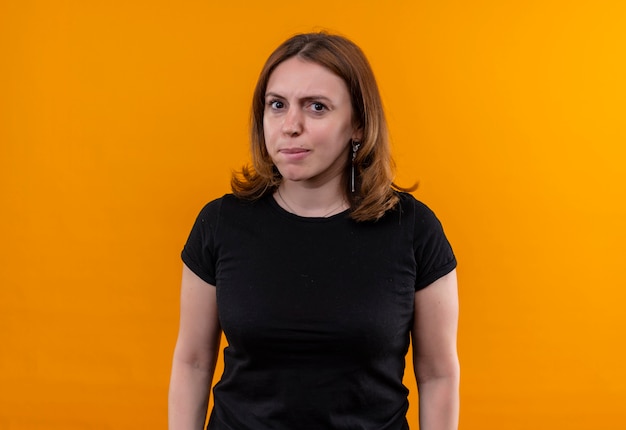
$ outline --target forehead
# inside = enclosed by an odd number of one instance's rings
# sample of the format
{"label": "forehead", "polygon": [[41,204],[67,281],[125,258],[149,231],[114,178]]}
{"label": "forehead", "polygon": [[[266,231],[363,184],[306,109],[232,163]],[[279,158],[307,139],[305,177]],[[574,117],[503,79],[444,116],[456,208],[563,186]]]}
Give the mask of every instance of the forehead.
{"label": "forehead", "polygon": [[304,60],[298,57],[293,57],[279,64],[270,75],[268,80],[266,92],[279,93],[300,94],[317,93],[325,95],[347,96],[348,92],[347,87],[343,79],[325,67],[317,63]]}

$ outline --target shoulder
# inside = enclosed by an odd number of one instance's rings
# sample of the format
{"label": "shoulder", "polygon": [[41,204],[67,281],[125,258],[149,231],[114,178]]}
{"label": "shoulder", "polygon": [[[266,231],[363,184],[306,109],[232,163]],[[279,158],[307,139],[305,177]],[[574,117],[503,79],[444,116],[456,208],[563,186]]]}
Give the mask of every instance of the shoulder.
{"label": "shoulder", "polygon": [[452,271],[456,266],[456,258],[441,223],[433,211],[425,204],[408,193],[399,193],[401,209],[405,215],[406,222],[413,225],[407,225],[407,229],[412,229],[414,254],[417,265],[417,277],[415,285],[416,290],[423,288],[436,280]]}
{"label": "shoulder", "polygon": [[415,223],[418,224],[426,224],[439,223],[439,221],[431,208],[410,194],[405,192],[397,192],[399,199],[399,210],[404,214],[414,217]]}
{"label": "shoulder", "polygon": [[240,199],[233,194],[229,193],[206,203],[200,212],[200,216],[205,216],[211,218],[218,217],[223,211],[227,211],[237,210],[237,208],[248,207],[250,206],[252,202]]}
{"label": "shoulder", "polygon": [[233,206],[238,199],[233,194],[225,194],[223,196],[210,201],[203,206],[196,218],[195,225],[197,228],[214,230],[222,216],[224,210],[228,210],[228,208]]}
{"label": "shoulder", "polygon": [[447,239],[441,222],[432,209],[424,203],[418,200],[410,194],[406,193],[398,193],[400,198],[400,210],[406,226],[412,230],[416,246],[420,246],[426,243],[435,242],[441,242],[447,244]]}
{"label": "shoulder", "polygon": [[211,201],[204,205],[198,214],[193,225],[187,244],[187,246],[197,240],[203,243],[213,241],[216,233],[224,224],[224,220],[228,220],[234,214],[238,214],[237,206],[241,205],[240,199],[231,194],[226,194]]}
{"label": "shoulder", "polygon": [[203,224],[204,228],[217,229],[219,225],[238,225],[253,222],[260,217],[264,219],[268,206],[266,197],[262,197],[254,200],[242,199],[232,194],[226,194],[221,197],[215,199],[207,203],[201,210],[197,218],[196,224]]}

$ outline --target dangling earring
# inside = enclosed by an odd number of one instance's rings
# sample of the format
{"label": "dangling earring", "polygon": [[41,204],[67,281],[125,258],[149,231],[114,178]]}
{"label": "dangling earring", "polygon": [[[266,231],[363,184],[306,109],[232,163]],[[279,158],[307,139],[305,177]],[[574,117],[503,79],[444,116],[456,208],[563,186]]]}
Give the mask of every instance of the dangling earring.
{"label": "dangling earring", "polygon": [[351,176],[351,192],[354,193],[355,191],[355,162],[356,154],[361,145],[360,142],[356,141],[352,141],[352,155]]}

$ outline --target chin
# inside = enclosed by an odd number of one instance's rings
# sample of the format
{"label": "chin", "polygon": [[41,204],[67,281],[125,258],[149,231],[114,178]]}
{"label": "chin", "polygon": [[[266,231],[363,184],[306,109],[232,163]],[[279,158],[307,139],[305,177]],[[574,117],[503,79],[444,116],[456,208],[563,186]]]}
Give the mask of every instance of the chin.
{"label": "chin", "polygon": [[309,176],[301,172],[297,172],[289,171],[283,172],[279,170],[284,181],[285,180],[294,181],[296,182],[305,180],[309,179]]}
{"label": "chin", "polygon": [[296,175],[283,175],[282,178],[284,180],[294,182],[298,182],[305,181],[310,178]]}

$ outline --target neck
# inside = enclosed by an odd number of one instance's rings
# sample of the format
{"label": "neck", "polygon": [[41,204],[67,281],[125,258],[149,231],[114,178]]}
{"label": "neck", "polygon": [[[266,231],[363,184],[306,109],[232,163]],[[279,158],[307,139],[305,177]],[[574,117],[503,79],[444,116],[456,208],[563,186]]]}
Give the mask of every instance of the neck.
{"label": "neck", "polygon": [[335,184],[327,184],[323,187],[308,187],[301,183],[289,181],[283,181],[274,195],[275,200],[284,209],[294,214],[305,217],[326,217],[334,215],[343,211],[349,207],[344,191],[341,188],[339,182]]}

